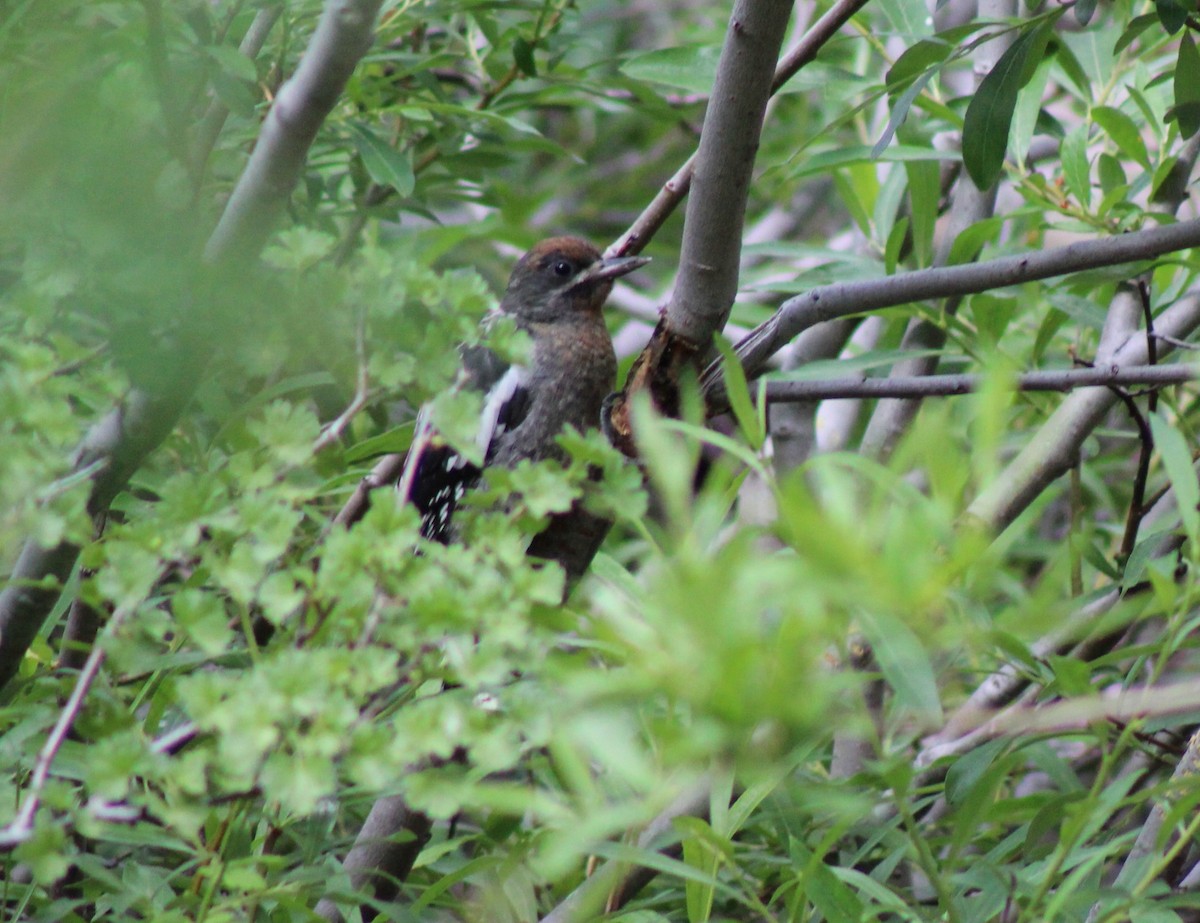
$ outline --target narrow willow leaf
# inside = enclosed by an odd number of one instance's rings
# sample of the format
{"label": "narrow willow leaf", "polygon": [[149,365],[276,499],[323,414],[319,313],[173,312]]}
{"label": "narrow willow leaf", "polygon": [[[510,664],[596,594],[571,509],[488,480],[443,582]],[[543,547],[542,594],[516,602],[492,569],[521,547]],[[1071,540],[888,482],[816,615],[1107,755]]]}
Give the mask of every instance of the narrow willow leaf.
{"label": "narrow willow leaf", "polygon": [[746,440],[756,450],[760,448],[765,440],[765,433],[759,423],[759,418],[749,391],[745,374],[740,361],[728,343],[718,338],[716,342],[723,359],[722,363],[725,387],[731,408]]}
{"label": "narrow willow leaf", "polygon": [[1160,415],[1156,413],[1150,416],[1151,429],[1155,444],[1159,451],[1167,474],[1175,493],[1178,507],[1186,531],[1193,544],[1200,538],[1200,486],[1193,464],[1191,453],[1182,434]]}
{"label": "narrow willow leaf", "polygon": [[1071,130],[1062,141],[1061,155],[1063,174],[1068,193],[1085,209],[1090,209],[1091,199],[1090,167],[1087,148],[1087,126],[1081,125]]}
{"label": "narrow willow leaf", "polygon": [[1173,110],[1183,137],[1190,137],[1200,130],[1200,55],[1190,34],[1186,32],[1181,37],[1178,57],[1175,71],[1174,86],[1175,106]]}
{"label": "narrow willow leaf", "polygon": [[410,154],[396,150],[367,126],[360,123],[351,126],[351,137],[371,178],[382,185],[394,188],[399,195],[406,196],[413,191],[415,180]]}
{"label": "narrow willow leaf", "polygon": [[1172,35],[1179,31],[1186,22],[1189,10],[1187,5],[1176,0],[1156,0],[1155,9],[1159,20],[1167,32]]}
{"label": "narrow willow leaf", "polygon": [[1092,109],[1091,117],[1093,121],[1100,126],[1124,154],[1146,168],[1150,169],[1150,159],[1144,142],[1137,126],[1128,115],[1116,108],[1104,106],[1098,106]]}
{"label": "narrow willow leaf", "polygon": [[1043,24],[1017,38],[981,83],[965,114],[963,130],[962,151],[964,164],[972,179],[980,189],[988,189],[996,182],[1002,169],[1011,123],[1020,89],[1032,73],[1026,68],[1032,52],[1040,53],[1047,41],[1047,27]]}
{"label": "narrow willow leaf", "polygon": [[1131,20],[1114,45],[1113,55],[1118,55],[1141,35],[1145,30],[1158,21],[1159,17],[1152,13],[1148,13],[1136,17]]}

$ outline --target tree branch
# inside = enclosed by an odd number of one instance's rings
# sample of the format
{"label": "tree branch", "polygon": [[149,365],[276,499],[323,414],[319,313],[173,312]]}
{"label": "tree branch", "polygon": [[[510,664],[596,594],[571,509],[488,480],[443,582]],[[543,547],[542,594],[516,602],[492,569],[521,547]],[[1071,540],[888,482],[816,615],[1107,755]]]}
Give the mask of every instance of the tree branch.
{"label": "tree branch", "polygon": [[[735,350],[750,377],[760,374],[768,358],[805,329],[823,321],[933,299],[972,294],[1077,272],[1156,258],[1180,250],[1200,246],[1200,218],[1135,232],[1074,243],[1066,246],[971,264],[913,271],[882,278],[822,286],[783,302],[778,312],[738,343]],[[710,406],[719,406],[723,399],[719,362],[706,369],[702,381]]]}
{"label": "tree branch", "polygon": [[[250,260],[256,256],[298,177],[313,135],[340,95],[353,68],[371,42],[373,20],[383,0],[331,0],[293,78],[281,90],[265,124],[263,134],[205,250],[208,263]],[[138,390],[92,429],[77,452],[76,473],[95,463],[97,470],[87,508],[93,516],[104,511],[148,455],[169,434],[190,398],[200,371],[195,362],[183,362],[172,369],[173,378],[154,395]],[[78,546],[66,543],[47,550],[31,540],[24,546],[0,600],[0,689],[14,677],[21,661],[57,597],[79,554]]]}
{"label": "tree branch", "polygon": [[606,434],[626,455],[635,455],[627,397],[647,389],[661,411],[674,416],[678,409],[678,379],[684,368],[694,365],[729,315],[737,289],[742,231],[749,186],[776,61],[792,6],[791,0],[736,0],[718,65],[712,96],[703,124],[694,177],[697,194],[689,198],[680,259],[681,270],[667,311],[631,370],[624,390],[608,401],[602,414]]}
{"label": "tree branch", "polygon": [[[106,649],[96,645],[87,657],[70,695],[45,743],[39,752],[26,794],[20,810],[13,821],[0,831],[0,852],[17,847],[33,833],[35,815],[53,763],[82,708],[84,699],[97,677],[106,656]],[[118,608],[109,621],[105,631],[114,634],[131,610]]]}
{"label": "tree branch", "polygon": [[[432,824],[427,816],[410,808],[401,796],[391,796],[377,799],[343,863],[343,869],[349,874],[351,887],[354,892],[369,890],[376,901],[391,901],[395,896],[398,883],[407,878],[418,856],[430,837]],[[326,896],[317,905],[316,914],[331,923],[342,923],[344,917],[331,896]],[[375,917],[368,905],[362,904],[363,919]]]}
{"label": "tree branch", "polygon": [[256,257],[303,170],[309,148],[323,122],[337,102],[351,74],[373,39],[373,25],[383,0],[328,0],[314,35],[292,78],[282,86],[264,123],[254,151],[205,250],[208,261]]}
{"label": "tree branch", "polygon": [[[849,398],[917,398],[961,395],[976,391],[986,379],[984,375],[963,373],[907,377],[855,378],[851,377],[808,381],[770,381],[766,383],[767,402],[780,403]],[[1125,366],[1112,364],[1096,367],[1028,372],[1015,376],[1014,389],[1018,391],[1067,391],[1090,386],[1144,385],[1163,386],[1195,381],[1200,376],[1200,371],[1186,364]]]}
{"label": "tree branch", "polygon": [[[1070,467],[1083,441],[1119,398],[1108,388],[1089,388],[1071,394],[1055,411],[1036,435],[970,505],[964,515],[992,531],[1001,531],[1047,486]],[[1156,327],[1169,336],[1182,337],[1200,325],[1200,293],[1192,292],[1161,313],[1156,320]],[[1138,331],[1114,354],[1111,361],[1118,367],[1144,365],[1147,360],[1147,338]]]}
{"label": "tree branch", "polygon": [[[633,255],[640,252],[688,194],[694,174],[697,156],[694,152],[663,186],[652,201],[619,239],[606,250],[605,256]],[[830,8],[806,33],[800,41],[781,58],[775,70],[769,93],[773,95],[802,68],[813,61],[820,50],[854,14],[866,4],[867,0],[838,0]]]}

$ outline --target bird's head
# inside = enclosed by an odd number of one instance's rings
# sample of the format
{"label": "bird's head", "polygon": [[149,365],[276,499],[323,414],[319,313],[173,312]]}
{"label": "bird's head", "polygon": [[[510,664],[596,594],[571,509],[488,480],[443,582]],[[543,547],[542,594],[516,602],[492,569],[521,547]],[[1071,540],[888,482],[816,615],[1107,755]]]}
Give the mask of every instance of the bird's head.
{"label": "bird's head", "polygon": [[647,257],[620,257],[606,258],[590,243],[576,237],[555,237],[540,242],[524,255],[513,270],[500,306],[501,311],[524,321],[546,323],[568,320],[583,314],[599,313],[612,288],[613,280],[632,271],[649,262]]}

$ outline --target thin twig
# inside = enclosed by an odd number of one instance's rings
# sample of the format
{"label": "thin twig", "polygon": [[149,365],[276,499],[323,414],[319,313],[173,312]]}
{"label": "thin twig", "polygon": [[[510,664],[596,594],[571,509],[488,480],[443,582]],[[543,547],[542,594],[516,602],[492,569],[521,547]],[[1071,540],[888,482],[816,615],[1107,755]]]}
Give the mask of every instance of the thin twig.
{"label": "thin twig", "polygon": [[[85,698],[95,680],[106,657],[106,649],[100,644],[93,647],[77,679],[73,690],[37,758],[25,798],[15,818],[0,831],[0,852],[14,848],[32,836],[34,819],[54,761],[81,710]],[[116,609],[104,631],[111,636],[120,626],[132,610],[126,607]]]}
{"label": "thin twig", "polygon": [[370,473],[361,479],[353,494],[334,518],[333,524],[348,527],[363,517],[369,507],[371,491],[390,483],[395,483],[400,476],[404,466],[406,455],[402,453],[392,453],[381,457]]}

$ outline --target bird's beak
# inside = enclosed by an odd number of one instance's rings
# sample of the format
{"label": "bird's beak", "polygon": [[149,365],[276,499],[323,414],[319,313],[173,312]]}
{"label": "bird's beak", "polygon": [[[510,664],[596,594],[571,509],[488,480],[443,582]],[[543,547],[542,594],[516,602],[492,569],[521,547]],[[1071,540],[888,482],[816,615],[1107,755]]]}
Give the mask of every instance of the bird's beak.
{"label": "bird's beak", "polygon": [[651,262],[649,257],[614,257],[599,260],[592,264],[577,276],[571,285],[572,289],[603,283],[627,274]]}

